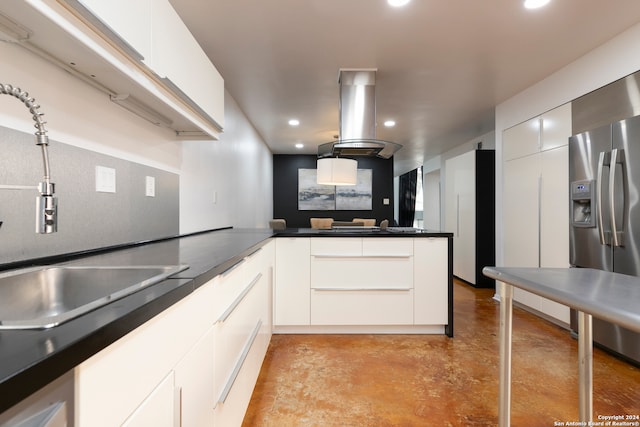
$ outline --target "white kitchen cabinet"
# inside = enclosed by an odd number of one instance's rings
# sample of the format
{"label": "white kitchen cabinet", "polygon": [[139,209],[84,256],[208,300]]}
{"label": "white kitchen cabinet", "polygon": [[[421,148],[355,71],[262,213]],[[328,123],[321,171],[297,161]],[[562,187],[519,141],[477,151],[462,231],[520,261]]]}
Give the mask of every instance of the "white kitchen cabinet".
{"label": "white kitchen cabinet", "polygon": [[[393,237],[324,237],[320,238],[276,238],[275,304],[274,331],[285,333],[443,333],[449,322],[449,288],[450,284],[449,239],[445,237],[433,238]],[[416,252],[420,258],[416,262]]]}
{"label": "white kitchen cabinet", "polygon": [[124,427],[147,427],[151,426],[158,427],[175,427],[178,407],[175,399],[174,386],[174,373],[170,372],[165,378],[140,405],[135,411],[122,425]]}
{"label": "white kitchen cabinet", "polygon": [[[215,403],[214,382],[215,326],[211,326],[208,330],[190,350],[174,369],[176,394],[178,402],[179,412],[176,417],[180,420],[179,426],[212,426],[214,421],[214,413],[213,408]],[[149,426],[157,424],[146,424]]]}
{"label": "white kitchen cabinet", "polygon": [[311,238],[311,274],[310,279],[311,297],[311,325],[402,325],[413,324],[413,243],[412,239],[329,238]]}
{"label": "white kitchen cabinet", "polygon": [[380,290],[362,289],[312,289],[311,302],[311,325],[331,325],[335,326],[346,325],[413,325],[413,303],[414,299],[413,288],[403,289],[389,289]]}
{"label": "white kitchen cabinet", "polygon": [[273,322],[275,326],[310,325],[310,238],[287,238],[283,237],[275,239],[275,275],[274,298],[274,318]]}
{"label": "white kitchen cabinet", "polygon": [[311,238],[311,273],[310,277],[311,299],[311,325],[413,325],[413,239],[393,238],[378,239],[362,238]]}
{"label": "white kitchen cabinet", "polygon": [[168,0],[155,0],[153,4],[152,47],[152,62],[151,67],[159,76],[167,78],[191,99],[206,114],[222,128],[224,124],[224,83],[222,77],[202,49],[181,19]]}
{"label": "white kitchen cabinet", "polygon": [[[515,153],[523,153],[517,147],[524,144],[518,137],[528,132],[531,128],[531,120],[507,130],[503,133],[503,145],[505,153],[513,153],[509,160],[505,157],[503,187],[504,266],[519,267],[569,267],[569,245],[568,138],[571,134],[571,106],[567,104],[536,118],[539,124],[539,148],[535,153],[517,157]],[[519,289],[514,291],[514,300],[535,310],[565,323],[569,323],[569,308]]]}
{"label": "white kitchen cabinet", "polygon": [[503,131],[503,160],[507,161],[537,153],[541,150],[540,131],[541,126],[540,121],[540,117],[536,117]]}
{"label": "white kitchen cabinet", "polygon": [[[540,157],[537,153],[509,161],[504,164],[503,212],[504,242],[504,266],[533,267],[538,267],[540,255],[540,226],[539,222],[540,202],[540,187],[541,183],[540,170]],[[521,289],[514,289],[514,299],[519,302],[532,307],[538,307],[538,296]]]}
{"label": "white kitchen cabinet", "polygon": [[445,197],[445,230],[454,234],[453,274],[471,284],[480,287],[494,287],[494,281],[484,276],[481,271],[484,266],[495,265],[495,231],[495,156],[493,150],[474,150],[446,160]]}
{"label": "white kitchen cabinet", "polygon": [[224,81],[216,69],[167,0],[41,0],[29,2],[0,2],[0,13],[29,32],[20,42],[37,54],[108,95],[111,100],[151,123],[175,130],[178,136],[195,136],[202,137],[203,133],[216,140],[224,127]]}
{"label": "white kitchen cabinet", "polygon": [[442,286],[449,281],[448,254],[448,238],[415,238],[414,243],[414,324],[435,325],[448,324],[449,313],[448,308],[448,286]]}
{"label": "white kitchen cabinet", "polygon": [[[153,0],[77,0],[102,23],[115,32],[120,38],[134,49],[143,57],[146,63],[150,63],[152,55],[152,6]],[[72,4],[74,0],[65,0]]]}
{"label": "white kitchen cabinet", "polygon": [[252,394],[271,336],[271,311],[269,307],[271,290],[270,267],[260,271],[250,270],[256,273],[254,277],[248,280],[239,296],[219,318],[216,325],[215,340],[216,355],[214,366],[215,378],[214,386],[215,404],[214,417],[216,426],[239,426],[242,422]]}
{"label": "white kitchen cabinet", "polygon": [[[75,370],[75,425],[96,427],[121,425],[126,422],[130,426],[175,426],[174,421],[184,426],[218,425],[227,427],[241,424],[247,406],[271,337],[271,299],[273,275],[274,243],[268,242],[252,254],[244,258],[230,270],[214,278],[180,301],[79,365]],[[224,403],[218,402],[225,393]]]}
{"label": "white kitchen cabinet", "polygon": [[[180,301],[79,365],[75,370],[76,412],[76,425],[93,427],[121,425],[169,374],[189,350],[209,328],[215,322],[208,307],[213,296],[213,286],[203,285],[190,296]],[[105,410],[105,402],[108,402],[108,410]]]}

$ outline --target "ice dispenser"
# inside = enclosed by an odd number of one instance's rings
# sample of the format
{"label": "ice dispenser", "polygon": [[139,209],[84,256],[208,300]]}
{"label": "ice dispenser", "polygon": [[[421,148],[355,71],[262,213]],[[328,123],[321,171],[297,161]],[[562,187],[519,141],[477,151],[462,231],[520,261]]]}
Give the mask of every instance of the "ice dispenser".
{"label": "ice dispenser", "polygon": [[571,185],[572,225],[575,227],[595,227],[595,215],[592,215],[592,206],[595,210],[595,180],[582,180],[572,182]]}

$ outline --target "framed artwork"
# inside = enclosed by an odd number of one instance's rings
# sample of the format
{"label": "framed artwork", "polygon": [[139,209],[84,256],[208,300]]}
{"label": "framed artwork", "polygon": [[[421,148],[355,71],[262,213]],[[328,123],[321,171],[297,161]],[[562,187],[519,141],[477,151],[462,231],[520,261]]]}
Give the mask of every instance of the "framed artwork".
{"label": "framed artwork", "polygon": [[372,169],[357,169],[357,184],[354,186],[333,186],[317,184],[317,169],[298,169],[298,210],[372,210]]}
{"label": "framed artwork", "polygon": [[298,169],[298,210],[335,210],[335,203],[336,197],[335,190],[335,186],[317,184],[317,169]]}
{"label": "framed artwork", "polygon": [[336,186],[336,195],[335,200],[336,210],[372,210],[372,169],[357,169],[357,184],[354,186]]}

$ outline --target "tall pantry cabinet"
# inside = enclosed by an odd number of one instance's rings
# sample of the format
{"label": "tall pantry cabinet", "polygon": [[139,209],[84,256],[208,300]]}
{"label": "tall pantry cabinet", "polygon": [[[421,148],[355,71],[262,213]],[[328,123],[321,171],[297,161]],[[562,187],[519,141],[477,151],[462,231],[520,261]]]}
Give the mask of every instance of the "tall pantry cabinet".
{"label": "tall pantry cabinet", "polygon": [[[504,267],[569,267],[569,238],[568,139],[571,134],[571,105],[567,104],[503,131],[503,191]],[[567,307],[520,289],[514,289],[514,300],[563,323],[569,323],[569,311]]]}
{"label": "tall pantry cabinet", "polygon": [[445,230],[454,234],[453,245],[454,250],[453,265],[454,275],[476,287],[493,287],[496,282],[482,274],[482,267],[495,265],[495,150],[474,150],[446,160],[445,183]]}

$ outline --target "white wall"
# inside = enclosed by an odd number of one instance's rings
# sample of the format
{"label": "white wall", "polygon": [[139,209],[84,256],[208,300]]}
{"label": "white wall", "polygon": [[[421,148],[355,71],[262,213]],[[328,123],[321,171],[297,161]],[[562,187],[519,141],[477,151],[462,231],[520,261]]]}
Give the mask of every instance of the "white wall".
{"label": "white wall", "polygon": [[225,92],[225,129],[219,141],[192,141],[183,143],[181,185],[180,192],[181,202],[181,215],[180,224],[181,234],[206,229],[230,226],[243,228],[268,227],[268,221],[273,217],[273,171],[272,154],[230,95]]}
{"label": "white wall", "polygon": [[640,23],[541,81],[500,104],[496,108],[496,220],[496,261],[499,266],[503,264],[503,248],[502,177],[502,132],[506,129],[570,101],[625,76],[640,70]]}

